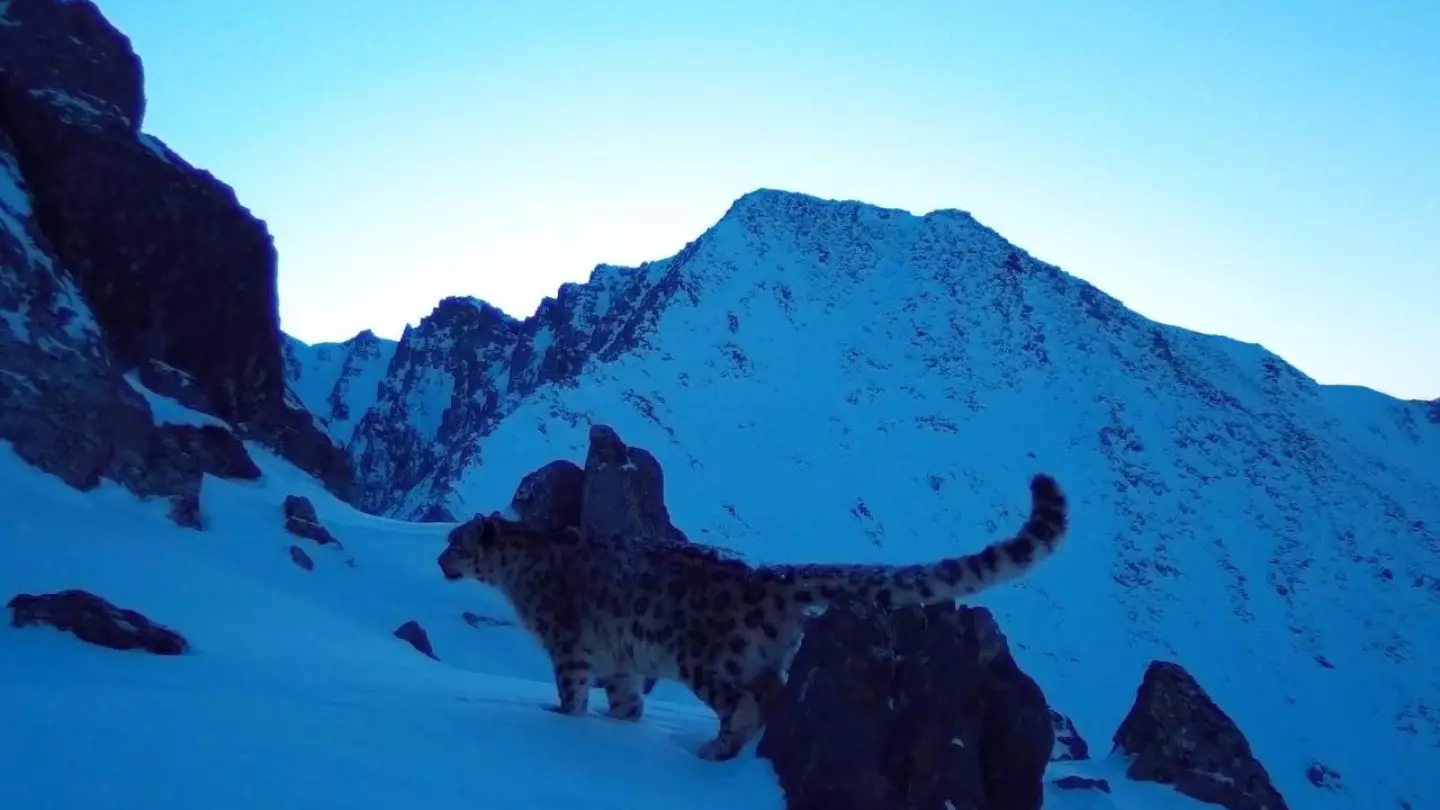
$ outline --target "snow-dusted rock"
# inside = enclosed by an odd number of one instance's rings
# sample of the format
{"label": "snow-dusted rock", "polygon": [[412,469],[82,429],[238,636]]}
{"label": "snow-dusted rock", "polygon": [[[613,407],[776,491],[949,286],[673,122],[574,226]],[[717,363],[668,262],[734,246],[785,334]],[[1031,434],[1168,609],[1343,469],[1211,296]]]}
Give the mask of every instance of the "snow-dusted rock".
{"label": "snow-dusted rock", "polygon": [[1134,705],[1114,735],[1115,750],[1129,759],[1127,774],[1133,779],[1170,783],[1183,794],[1233,810],[1288,810],[1288,804],[1275,788],[1265,767],[1256,759],[1244,734],[1184,668],[1172,662],[1155,661],[1148,667],[1137,693]]}

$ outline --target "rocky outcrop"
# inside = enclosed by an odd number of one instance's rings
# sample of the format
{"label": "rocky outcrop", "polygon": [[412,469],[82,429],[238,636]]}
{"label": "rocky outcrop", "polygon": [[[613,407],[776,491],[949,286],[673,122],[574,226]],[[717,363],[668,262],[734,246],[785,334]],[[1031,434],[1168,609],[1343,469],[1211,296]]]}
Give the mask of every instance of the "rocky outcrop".
{"label": "rocky outcrop", "polygon": [[1051,762],[1088,760],[1090,758],[1088,745],[1078,731],[1070,718],[1052,709],[1050,713],[1055,742],[1051,757]]}
{"label": "rocky outcrop", "polygon": [[522,480],[511,501],[511,507],[519,519],[534,527],[549,530],[578,526],[586,534],[687,542],[685,534],[672,524],[664,499],[663,471],[654,456],[642,448],[627,445],[610,426],[598,424],[592,426],[588,437],[590,441],[584,469],[566,460],[554,461],[529,474]]}
{"label": "rocky outcrop", "polygon": [[312,502],[306,497],[294,495],[287,495],[282,505],[282,512],[284,516],[284,526],[287,532],[313,541],[321,545],[331,544],[340,547],[340,543],[327,528],[321,524]]}
{"label": "rocky outcrop", "polygon": [[99,596],[84,590],[73,589],[43,595],[19,594],[7,603],[12,612],[12,626],[48,625],[72,634],[89,643],[117,650],[140,650],[159,655],[179,655],[189,648],[187,640],[177,632],[153,621],[138,611],[119,607]]}
{"label": "rocky outcrop", "polygon": [[421,653],[435,660],[440,660],[435,653],[427,632],[417,621],[409,620],[400,625],[392,634],[396,637],[405,641]]}
{"label": "rocky outcrop", "polygon": [[502,411],[501,405],[508,392],[505,371],[516,341],[517,321],[492,306],[469,298],[446,298],[417,327],[407,327],[390,363],[390,373],[380,385],[377,402],[356,426],[350,450],[357,463],[368,471],[359,493],[361,508],[382,512],[398,493],[413,493],[413,508],[404,516],[412,519],[426,514],[450,521],[443,504],[426,498],[436,485],[449,492],[449,473],[461,471],[478,456],[480,438],[487,434]]}
{"label": "rocky outcrop", "polygon": [[[116,373],[157,363],[184,375],[194,389],[191,406],[220,418],[243,436],[262,440],[348,498],[354,479],[347,457],[287,401],[280,355],[273,244],[264,225],[238,203],[232,190],[140,131],[143,107],[141,66],[127,39],[108,23],[91,1],[9,0],[0,23],[0,173],[4,173],[0,245],[9,335],[0,355],[7,378],[0,396],[15,403],[5,434],[34,428],[26,458],[78,485],[107,476],[144,495],[167,490],[143,479],[156,467],[171,465]],[[60,426],[47,424],[46,412],[59,414]],[[64,332],[60,344],[44,339]]]}
{"label": "rocky outcrop", "polygon": [[378,337],[369,329],[341,343],[308,344],[284,334],[282,350],[287,384],[309,411],[319,418],[330,435],[340,444],[348,446],[357,423],[374,404],[397,346],[396,342]]}
{"label": "rocky outcrop", "polygon": [[1049,709],[1041,689],[1015,664],[1003,635],[986,609],[942,606],[887,612],[857,601],[843,601],[813,621],[791,667],[785,689],[772,708],[757,753],[772,762],[791,810],[850,810],[980,808],[991,810],[1039,810],[1043,797],[1043,777],[1054,742]]}
{"label": "rocky outcrop", "polygon": [[1133,705],[1114,735],[1114,750],[1131,758],[1126,772],[1132,779],[1170,784],[1183,794],[1233,810],[1288,810],[1287,803],[1273,785],[1266,769],[1256,760],[1243,733],[1183,667],[1173,662],[1153,661],[1147,669]]}
{"label": "rocky outcrop", "polygon": [[642,448],[627,446],[610,426],[596,424],[591,427],[583,480],[581,527],[585,532],[600,535],[629,534],[660,539],[686,541],[686,535],[672,524],[664,500],[664,475],[659,463],[652,454]]}

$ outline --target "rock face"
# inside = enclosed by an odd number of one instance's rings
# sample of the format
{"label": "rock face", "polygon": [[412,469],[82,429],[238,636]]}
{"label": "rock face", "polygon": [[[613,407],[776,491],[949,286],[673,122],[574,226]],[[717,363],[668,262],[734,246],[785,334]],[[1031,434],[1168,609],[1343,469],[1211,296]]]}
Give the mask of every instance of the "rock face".
{"label": "rock face", "polygon": [[877,810],[900,807],[922,810],[1039,810],[1043,797],[1043,776],[1054,742],[1048,706],[1041,690],[1013,661],[1006,641],[986,609],[941,606],[888,613],[854,601],[835,604],[812,623],[790,669],[786,688],[770,710],[768,725],[758,745],[758,754],[772,761],[791,810]]}
{"label": "rock face", "polygon": [[[454,520],[445,506],[461,473],[481,462],[480,441],[525,398],[548,384],[569,385],[592,360],[608,361],[644,344],[661,311],[681,290],[682,270],[693,252],[693,244],[673,258],[632,268],[598,265],[586,284],[563,284],[555,298],[546,298],[533,316],[519,321],[480,300],[456,297],[444,299],[417,327],[405,329],[374,404],[356,426],[348,449],[358,468],[366,471],[361,483],[361,508],[408,519]],[[579,415],[561,412],[555,417],[575,423]]]}
{"label": "rock face", "polygon": [[[0,306],[8,327],[0,341],[0,397],[6,401],[0,436],[32,435],[21,455],[79,487],[109,477],[142,494],[170,494],[195,487],[188,470],[154,482],[155,468],[176,465],[145,422],[144,410],[119,379],[119,372],[158,363],[185,376],[193,387],[189,407],[218,417],[243,436],[259,439],[323,479],[342,497],[350,497],[354,474],[344,453],[287,399],[280,353],[273,244],[263,224],[241,206],[229,188],[140,131],[143,108],[141,66],[129,43],[89,1],[9,0],[0,10],[0,210]],[[82,436],[63,436],[88,421]]]}
{"label": "rock face", "polygon": [[156,623],[137,611],[118,607],[101,597],[83,590],[73,589],[40,595],[18,594],[7,603],[12,612],[12,625],[16,627],[45,624],[70,633],[89,643],[118,650],[141,650],[159,655],[179,655],[190,647],[185,638],[175,631]]}
{"label": "rock face", "polygon": [[1235,810],[1289,810],[1285,800],[1272,784],[1266,768],[1254,758],[1245,736],[1184,668],[1173,662],[1154,661],[1147,669],[1133,705],[1114,736],[1114,749],[1133,758],[1126,773],[1133,779],[1166,783],[1188,796]]}

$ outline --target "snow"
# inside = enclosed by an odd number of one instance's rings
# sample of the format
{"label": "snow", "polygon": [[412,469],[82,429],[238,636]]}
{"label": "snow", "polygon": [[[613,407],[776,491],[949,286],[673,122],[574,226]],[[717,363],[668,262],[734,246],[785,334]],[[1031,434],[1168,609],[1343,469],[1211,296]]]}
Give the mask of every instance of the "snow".
{"label": "snow", "polygon": [[[494,592],[478,585],[443,582],[434,563],[449,526],[406,523],[360,514],[331,497],[318,482],[252,444],[248,448],[264,473],[257,483],[206,478],[203,487],[204,532],[182,529],[167,521],[163,502],[141,502],[108,482],[85,494],[27,466],[0,442],[0,491],[7,523],[0,549],[0,595],[84,588],[185,634],[194,649],[185,656],[165,658],[93,647],[52,629],[0,627],[0,760],[6,763],[0,807],[89,808],[270,807],[572,808],[576,810],[641,810],[664,807],[777,810],[783,802],[768,763],[749,754],[727,763],[705,762],[692,753],[714,730],[714,717],[691,698],[662,683],[639,724],[554,715],[548,665],[537,645],[513,625],[470,627],[460,617],[465,610],[504,620],[514,616]],[[1055,764],[1055,774],[1109,775],[1114,796],[1049,788],[1046,808],[1200,808],[1162,786],[1125,783],[1115,762]],[[291,493],[311,498],[321,519],[346,545],[342,554],[284,533],[281,503]],[[425,626],[442,661],[425,658],[390,633],[411,618]],[[291,562],[286,548],[300,543],[317,563],[308,573]]]}
{"label": "snow", "polygon": [[124,375],[126,382],[146,399],[150,407],[155,424],[160,425],[176,425],[202,427],[213,426],[231,430],[226,422],[208,414],[191,409],[172,398],[158,394],[140,382],[138,372],[132,371]]}

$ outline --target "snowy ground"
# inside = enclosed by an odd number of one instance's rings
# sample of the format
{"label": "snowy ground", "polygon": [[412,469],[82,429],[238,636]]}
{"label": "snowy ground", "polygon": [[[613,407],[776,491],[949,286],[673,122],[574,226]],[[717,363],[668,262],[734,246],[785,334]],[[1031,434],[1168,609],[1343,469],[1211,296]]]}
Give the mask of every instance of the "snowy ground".
{"label": "snowy ground", "polygon": [[[472,627],[461,618],[464,610],[504,621],[513,615],[494,593],[479,585],[444,583],[434,562],[447,527],[404,523],[362,515],[333,499],[313,480],[255,446],[250,450],[265,473],[260,482],[236,483],[207,478],[202,492],[207,529],[198,533],[173,526],[162,503],[141,503],[112,485],[82,494],[28,467],[0,442],[0,597],[83,587],[184,633],[194,647],[190,655],[166,658],[101,649],[49,629],[0,627],[0,808],[268,808],[548,808],[587,809],[710,808],[769,810],[783,805],[770,765],[749,753],[728,763],[703,762],[692,751],[714,732],[714,716],[673,683],[659,686],[640,725],[563,717],[541,709],[555,701],[543,653],[513,625]],[[1201,808],[1161,786],[1126,784],[1116,762],[1053,765],[1052,778],[1074,773],[1110,778],[1114,795],[1049,789],[1047,808]],[[280,504],[291,493],[307,495],[346,550],[322,548],[283,532]],[[390,633],[410,618],[427,628],[441,662],[423,656]],[[295,542],[317,563],[309,573],[293,563],[287,549]]]}

